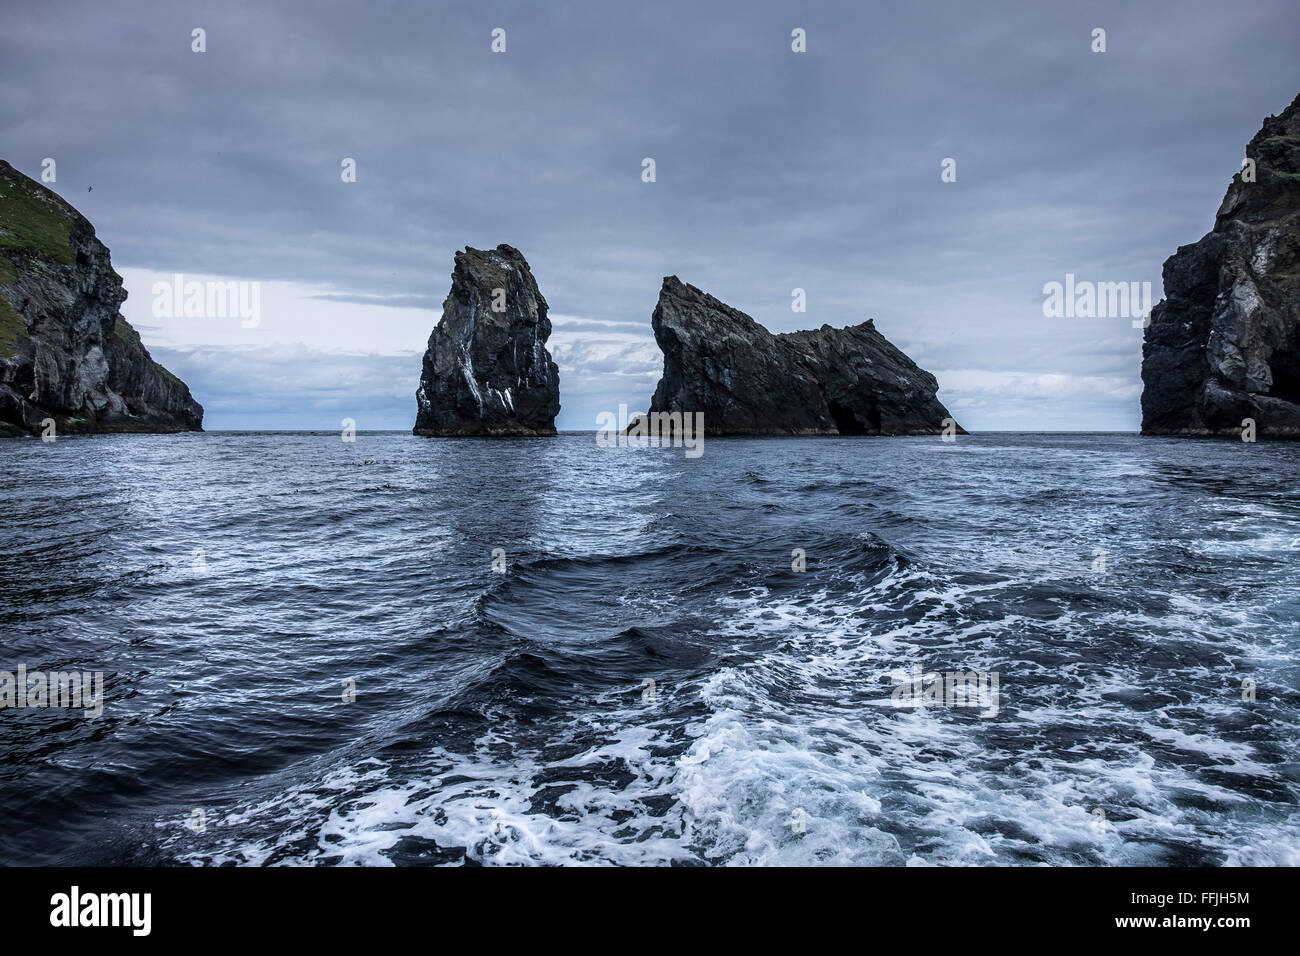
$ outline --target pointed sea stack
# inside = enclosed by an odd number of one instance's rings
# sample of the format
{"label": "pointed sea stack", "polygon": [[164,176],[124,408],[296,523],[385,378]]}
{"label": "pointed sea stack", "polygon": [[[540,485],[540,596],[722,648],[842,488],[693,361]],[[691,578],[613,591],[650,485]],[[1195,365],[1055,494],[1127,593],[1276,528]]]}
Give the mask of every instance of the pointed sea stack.
{"label": "pointed sea stack", "polygon": [[1194,244],[1182,247],[1163,264],[1165,299],[1154,308],[1143,345],[1142,433],[1152,435],[1241,437],[1244,419],[1254,419],[1257,437],[1300,438],[1300,99],[1299,95],[1280,116],[1268,118],[1246,148],[1247,158],[1254,161],[1254,181],[1250,181],[1249,166],[1233,177],[1211,232]]}
{"label": "pointed sea stack", "polygon": [[17,436],[40,433],[47,418],[55,421],[55,434],[102,432],[168,432],[201,431],[203,411],[185,384],[152,359],[137,333],[117,311],[127,296],[120,277],[112,268],[108,249],[96,238],[93,226],[60,196],[0,160],[0,435]]}
{"label": "pointed sea stack", "polygon": [[554,420],[560,408],[558,369],[545,346],[551,330],[546,303],[521,252],[505,244],[488,251],[469,249],[456,253],[451,290],[443,305],[443,316],[429,339],[417,398],[418,408],[414,434],[428,436],[539,436],[556,434]]}
{"label": "pointed sea stack", "polygon": [[747,315],[673,276],[665,278],[652,319],[653,332],[664,355],[664,371],[651,403],[650,412],[703,412],[705,435],[878,435],[939,434],[951,413],[936,399],[938,381],[885,339],[871,321],[837,330],[827,325],[815,330],[772,334]]}

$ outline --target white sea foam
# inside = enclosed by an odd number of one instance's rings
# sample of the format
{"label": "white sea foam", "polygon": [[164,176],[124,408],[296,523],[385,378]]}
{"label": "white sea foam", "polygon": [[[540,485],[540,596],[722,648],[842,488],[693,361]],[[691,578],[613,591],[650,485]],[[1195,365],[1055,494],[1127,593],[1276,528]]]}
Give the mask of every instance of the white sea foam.
{"label": "white sea foam", "polygon": [[[782,596],[758,586],[720,600],[726,622],[706,639],[738,650],[761,638],[776,644],[691,686],[664,690],[656,704],[632,715],[576,716],[550,730],[556,741],[589,741],[562,760],[519,747],[517,727],[505,725],[479,739],[470,755],[435,749],[426,755],[424,774],[364,760],[226,817],[229,824],[282,819],[285,827],[251,843],[224,845],[220,837],[185,858],[200,862],[385,864],[415,841],[463,850],[466,859],[485,864],[649,864],[706,862],[739,865],[1159,864],[1211,854],[1226,864],[1296,864],[1300,813],[1261,807],[1228,782],[1237,776],[1289,787],[1252,741],[1224,736],[1238,706],[1219,674],[1195,658],[1178,665],[1179,647],[1199,647],[1282,663],[1273,645],[1253,643],[1249,616],[1237,608],[1171,592],[1161,618],[1146,620],[1133,610],[1063,608],[1047,620],[1009,610],[991,617],[986,608],[1040,582],[1004,580],[962,588],[923,568],[893,562],[858,590],[826,588]],[[895,675],[912,663],[1000,670],[1007,706],[991,721],[941,708],[902,710],[888,706]],[[671,716],[675,695],[697,695],[704,715],[680,727]],[[1191,717],[1158,695],[1186,696],[1189,688],[1204,688]],[[599,775],[617,766],[619,783]],[[1123,652],[1106,645],[1123,634]]]}

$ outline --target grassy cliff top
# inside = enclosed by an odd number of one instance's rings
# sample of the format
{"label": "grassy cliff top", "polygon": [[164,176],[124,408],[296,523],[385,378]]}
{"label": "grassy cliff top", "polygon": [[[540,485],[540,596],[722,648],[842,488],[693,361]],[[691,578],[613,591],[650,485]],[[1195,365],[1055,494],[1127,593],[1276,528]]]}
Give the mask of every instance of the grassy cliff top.
{"label": "grassy cliff top", "polygon": [[64,264],[72,264],[75,258],[70,239],[74,213],[57,195],[15,169],[7,162],[0,160],[0,249],[18,249],[46,256]]}
{"label": "grassy cliff top", "polygon": [[[45,257],[66,265],[74,264],[75,254],[71,244],[71,232],[76,214],[60,197],[37,182],[19,172],[8,163],[0,159],[0,288],[11,285],[17,279],[17,271],[7,252],[12,250]],[[0,296],[0,359],[11,358],[16,354],[17,342],[26,332],[26,324],[20,315]]]}

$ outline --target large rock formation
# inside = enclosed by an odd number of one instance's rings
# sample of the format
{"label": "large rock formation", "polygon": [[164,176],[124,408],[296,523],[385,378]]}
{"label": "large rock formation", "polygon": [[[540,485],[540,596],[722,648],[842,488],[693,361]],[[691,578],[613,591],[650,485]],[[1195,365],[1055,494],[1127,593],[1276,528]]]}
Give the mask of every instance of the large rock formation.
{"label": "large rock formation", "polygon": [[940,433],[951,414],[937,399],[937,381],[879,334],[871,320],[838,330],[824,324],[820,329],[773,335],[747,315],[672,276],[665,278],[652,320],[655,337],[664,355],[664,371],[651,403],[650,412],[703,412],[705,435],[891,435]]}
{"label": "large rock formation", "polygon": [[53,418],[56,434],[87,432],[172,432],[201,430],[203,410],[180,380],[152,360],[138,334],[117,312],[126,295],[121,278],[112,268],[108,250],[96,237],[92,224],[60,197],[0,159],[0,436],[42,433],[42,421]]}
{"label": "large rock formation", "polygon": [[1163,264],[1165,299],[1154,308],[1143,345],[1143,434],[1241,436],[1243,419],[1254,418],[1258,437],[1300,438],[1300,99],[1299,95],[1280,116],[1267,118],[1245,151],[1255,165],[1254,182],[1249,181],[1249,167],[1233,177],[1211,232],[1194,244],[1182,247]]}
{"label": "large rock formation", "polygon": [[556,434],[554,420],[559,411],[558,370],[545,346],[551,330],[546,303],[521,252],[505,244],[487,252],[470,248],[456,253],[451,290],[443,305],[443,316],[429,339],[417,396],[418,410],[414,434],[430,436],[531,436]]}

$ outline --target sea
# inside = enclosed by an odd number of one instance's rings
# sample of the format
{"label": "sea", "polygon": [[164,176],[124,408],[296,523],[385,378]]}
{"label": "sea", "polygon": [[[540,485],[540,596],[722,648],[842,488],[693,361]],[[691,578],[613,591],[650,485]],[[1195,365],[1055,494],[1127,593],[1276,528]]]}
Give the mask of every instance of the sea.
{"label": "sea", "polygon": [[672,447],[601,447],[591,432],[530,439],[428,439],[395,433],[219,433],[8,440],[0,444],[0,673],[101,675],[100,711],[18,702],[14,675],[0,713],[0,865],[540,865],[1213,866],[1300,865],[1300,444],[1082,434],[989,433],[955,437],[708,439],[699,458]]}

